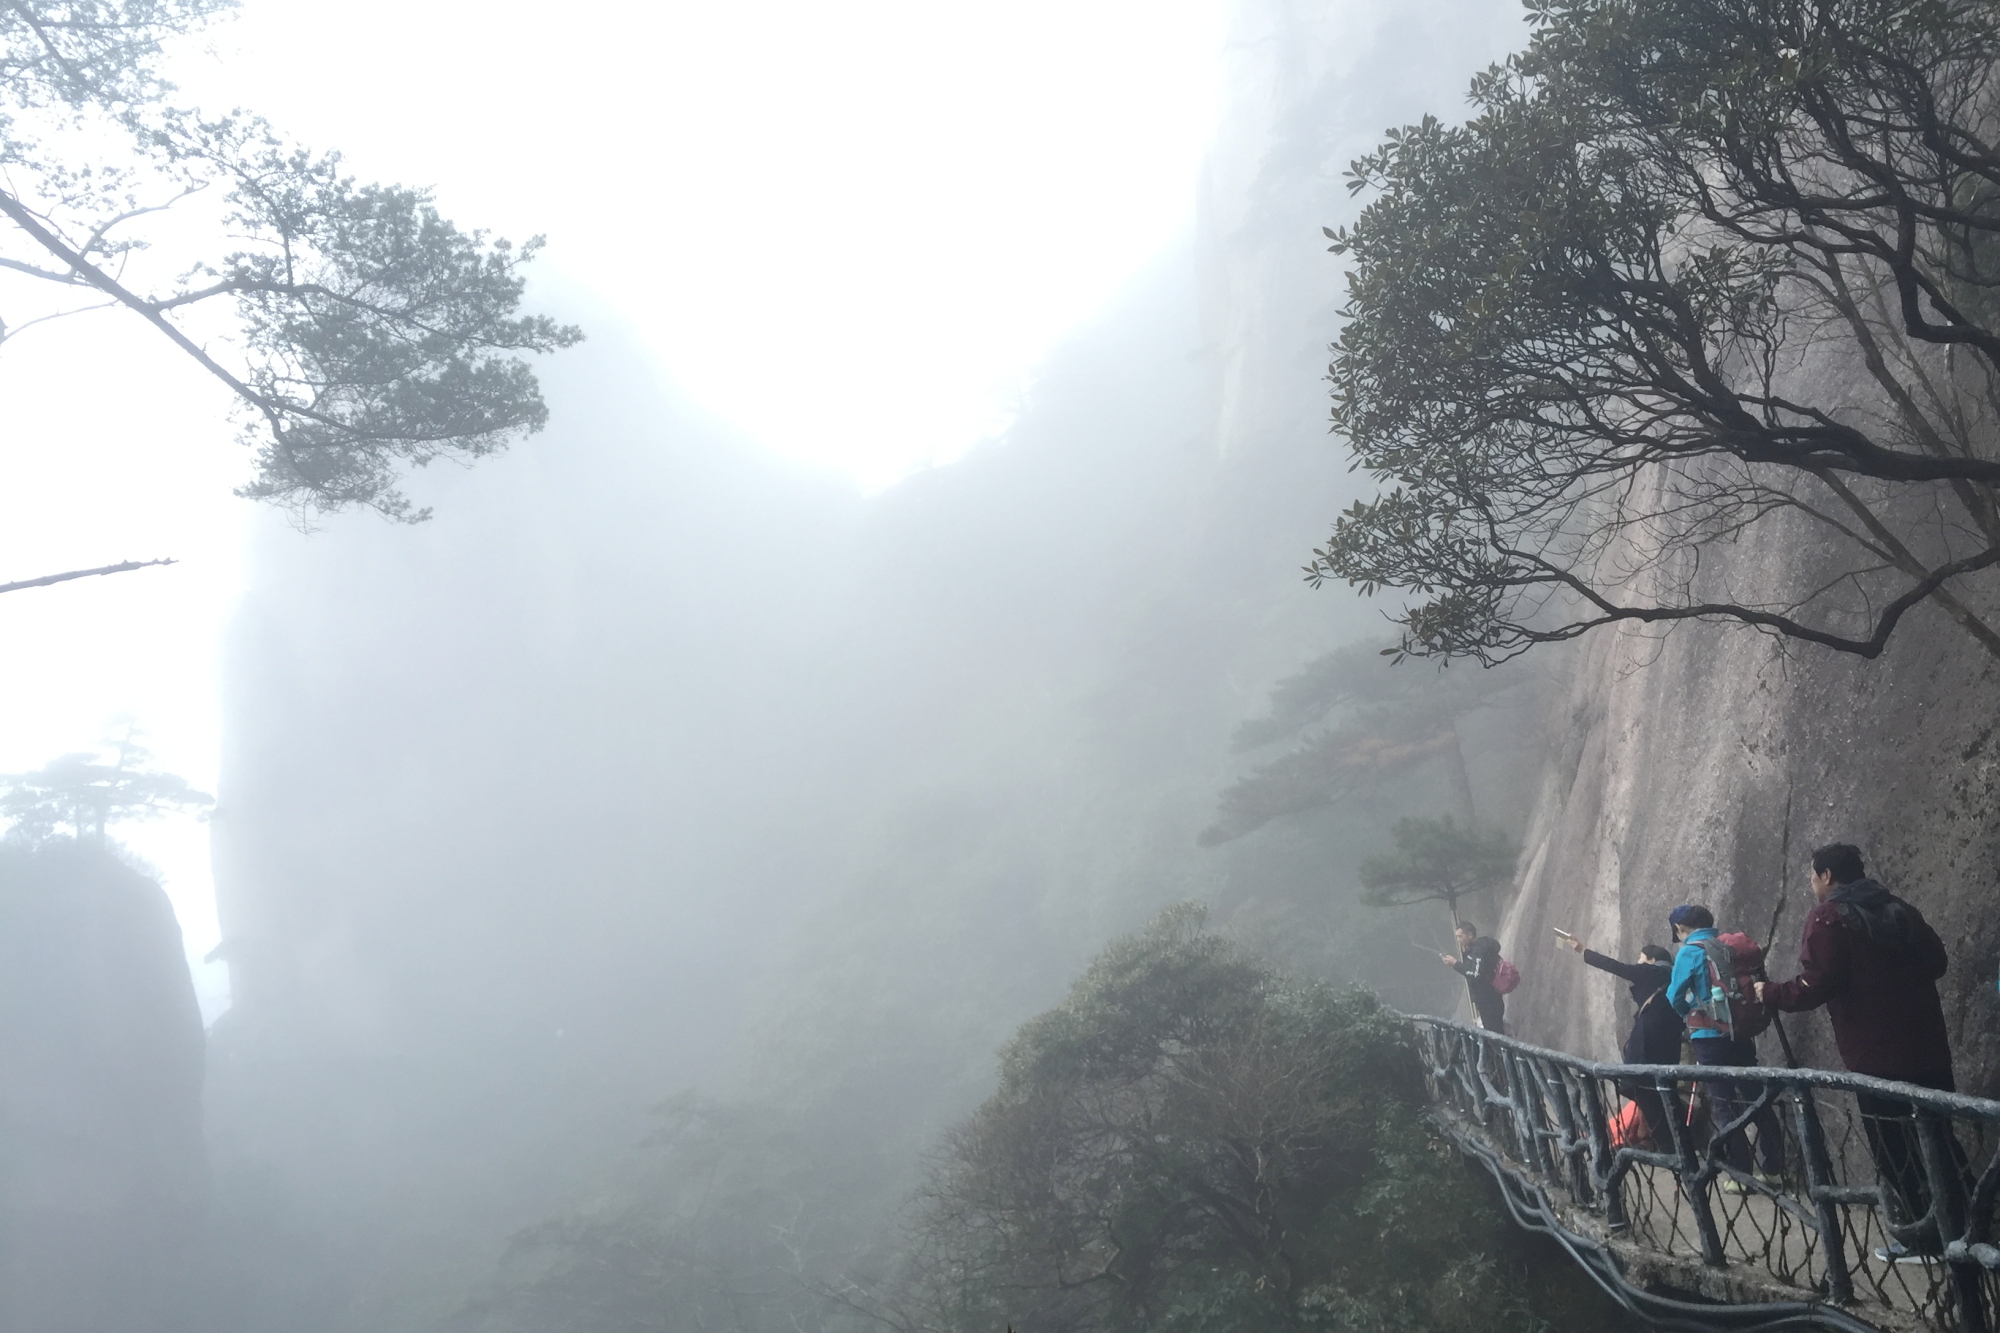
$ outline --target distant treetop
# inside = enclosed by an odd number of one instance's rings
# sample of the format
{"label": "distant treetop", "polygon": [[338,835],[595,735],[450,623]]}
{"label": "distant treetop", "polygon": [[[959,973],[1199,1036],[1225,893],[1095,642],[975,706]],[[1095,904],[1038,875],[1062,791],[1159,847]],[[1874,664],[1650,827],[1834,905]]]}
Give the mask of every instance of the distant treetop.
{"label": "distant treetop", "polygon": [[0,817],[9,821],[6,838],[36,845],[67,832],[81,843],[105,845],[109,826],[155,818],[172,813],[199,813],[214,805],[214,797],[193,788],[183,778],[152,768],[150,754],[139,742],[139,729],[128,721],[95,752],[72,753],[58,757],[34,772],[0,776]]}

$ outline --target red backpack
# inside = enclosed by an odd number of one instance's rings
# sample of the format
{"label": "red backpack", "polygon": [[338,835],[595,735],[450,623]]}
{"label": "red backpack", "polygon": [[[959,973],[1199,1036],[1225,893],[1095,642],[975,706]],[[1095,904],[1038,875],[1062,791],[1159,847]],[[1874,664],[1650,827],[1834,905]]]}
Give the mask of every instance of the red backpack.
{"label": "red backpack", "polygon": [[1509,994],[1518,987],[1520,980],[1519,971],[1511,961],[1501,958],[1497,962],[1491,984],[1494,991],[1503,996]]}
{"label": "red backpack", "polygon": [[1685,1017],[1689,1029],[1713,1028],[1728,1036],[1743,1039],[1754,1038],[1770,1026],[1771,1012],[1756,996],[1755,983],[1764,977],[1764,949],[1742,932],[1731,932],[1693,943],[1702,950],[1706,963],[1707,997],[1697,995],[1695,1005]]}

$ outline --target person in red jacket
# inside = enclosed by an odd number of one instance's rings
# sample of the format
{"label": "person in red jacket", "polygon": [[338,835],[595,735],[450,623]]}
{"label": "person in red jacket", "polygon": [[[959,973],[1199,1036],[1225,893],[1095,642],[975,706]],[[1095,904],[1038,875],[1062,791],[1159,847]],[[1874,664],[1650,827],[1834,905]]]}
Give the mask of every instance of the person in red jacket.
{"label": "person in red jacket", "polygon": [[[1849,1071],[1954,1092],[1951,1050],[1936,984],[1948,967],[1943,941],[1915,908],[1866,876],[1859,848],[1836,842],[1812,853],[1812,890],[1818,902],[1804,922],[1798,977],[1782,983],[1759,983],[1760,997],[1780,1010],[1797,1012],[1825,1006],[1842,1061]],[[1931,1208],[1910,1102],[1866,1093],[1856,1095],[1866,1134],[1881,1180],[1894,1195],[1904,1222],[1922,1218]],[[1881,1253],[1884,1258],[1924,1257],[1893,1243]]]}

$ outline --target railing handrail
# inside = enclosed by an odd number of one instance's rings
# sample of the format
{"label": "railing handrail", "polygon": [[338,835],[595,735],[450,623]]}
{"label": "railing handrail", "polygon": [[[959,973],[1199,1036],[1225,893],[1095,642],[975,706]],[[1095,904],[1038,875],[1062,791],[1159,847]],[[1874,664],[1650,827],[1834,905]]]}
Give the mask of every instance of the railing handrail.
{"label": "railing handrail", "polygon": [[[1499,1179],[1517,1220],[1555,1234],[1578,1256],[1597,1245],[1596,1258],[1579,1260],[1628,1310],[1669,1326],[1680,1319],[1627,1279],[1613,1248],[1647,1268],[1650,1254],[1680,1267],[1687,1289],[1724,1302],[1708,1326],[1775,1329],[1805,1322],[1852,1331],[1891,1326],[1988,1333],[2000,1308],[2000,1249],[1994,1245],[2000,1190],[2000,1101],[1843,1071],[1766,1066],[1642,1065],[1589,1060],[1451,1019],[1389,1012],[1411,1034],[1440,1129]],[[1922,1261],[1926,1272],[1914,1288],[1895,1274],[1899,1254]],[[1570,1205],[1599,1222],[1564,1222],[1557,1212]],[[1848,1312],[1854,1302],[1871,1304],[1873,1325]],[[1760,1163],[1753,1173],[1749,1149],[1753,1129]],[[1638,1110],[1637,1140],[1624,1112]]]}
{"label": "railing handrail", "polygon": [[1594,1078],[1700,1081],[1723,1077],[1735,1082],[1767,1082],[1782,1086],[1820,1087],[1889,1096],[1956,1115],[2000,1123],[2000,1100],[1993,1100],[1850,1072],[1765,1065],[1728,1067],[1727,1075],[1711,1072],[1712,1067],[1682,1064],[1633,1064],[1592,1061],[1556,1049],[1542,1047],[1457,1020],[1422,1014],[1411,1015],[1389,1010],[1394,1018],[1455,1029],[1486,1042],[1559,1063]]}

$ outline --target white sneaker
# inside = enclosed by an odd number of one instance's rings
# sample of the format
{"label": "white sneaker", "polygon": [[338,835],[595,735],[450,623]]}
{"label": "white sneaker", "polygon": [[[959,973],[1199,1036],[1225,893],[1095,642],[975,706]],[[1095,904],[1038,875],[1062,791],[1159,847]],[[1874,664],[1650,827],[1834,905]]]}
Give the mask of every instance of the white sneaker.
{"label": "white sneaker", "polygon": [[1876,1247],[1873,1251],[1873,1257],[1880,1262],[1890,1262],[1900,1264],[1941,1262],[1940,1256],[1921,1253],[1910,1249],[1899,1242],[1891,1240],[1886,1246]]}

